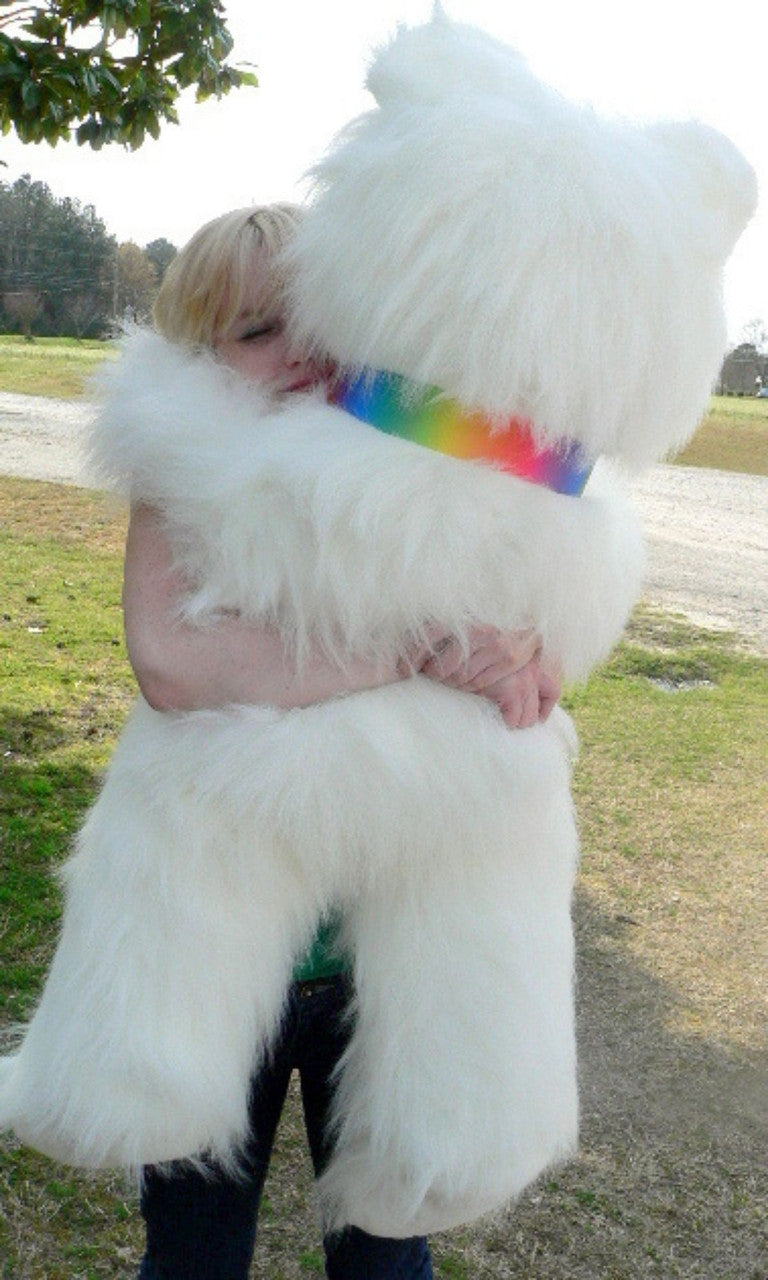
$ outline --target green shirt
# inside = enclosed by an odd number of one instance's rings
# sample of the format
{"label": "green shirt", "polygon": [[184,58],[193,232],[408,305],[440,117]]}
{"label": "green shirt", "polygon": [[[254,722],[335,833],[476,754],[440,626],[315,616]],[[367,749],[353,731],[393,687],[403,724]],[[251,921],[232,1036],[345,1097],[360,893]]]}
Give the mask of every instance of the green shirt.
{"label": "green shirt", "polygon": [[293,977],[296,982],[330,978],[348,970],[349,966],[348,959],[341,950],[339,944],[340,918],[338,912],[332,912],[321,920],[313,942],[295,966]]}

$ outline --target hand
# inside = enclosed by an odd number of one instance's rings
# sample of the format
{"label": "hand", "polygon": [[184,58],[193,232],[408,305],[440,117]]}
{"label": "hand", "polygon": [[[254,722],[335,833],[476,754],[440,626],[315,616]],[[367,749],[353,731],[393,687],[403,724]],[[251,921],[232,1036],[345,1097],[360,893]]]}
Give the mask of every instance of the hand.
{"label": "hand", "polygon": [[562,665],[559,659],[548,656],[539,660],[539,722],[545,722],[561,697],[563,680]]}
{"label": "hand", "polygon": [[490,626],[477,626],[470,632],[466,651],[453,636],[437,633],[435,639],[428,638],[427,649],[411,656],[412,669],[449,686],[489,698],[498,705],[507,728],[525,728],[545,720],[560,697],[561,677],[558,663],[542,660],[540,638],[533,630],[506,632]]}

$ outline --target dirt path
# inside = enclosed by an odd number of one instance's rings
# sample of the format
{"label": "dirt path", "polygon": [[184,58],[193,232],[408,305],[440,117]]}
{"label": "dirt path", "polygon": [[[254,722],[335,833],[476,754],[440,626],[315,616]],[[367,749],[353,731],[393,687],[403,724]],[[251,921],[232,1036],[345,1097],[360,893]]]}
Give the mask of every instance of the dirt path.
{"label": "dirt path", "polygon": [[649,558],[645,595],[654,602],[686,614],[696,622],[737,630],[763,651],[768,651],[768,478],[690,467],[658,466],[633,483],[633,491],[644,518]]}
{"label": "dirt path", "polygon": [[[768,478],[691,468],[658,466],[632,485],[646,524],[649,558],[645,595],[649,601],[683,613],[696,622],[737,630],[758,648],[768,652]],[[88,484],[82,447],[90,411],[76,402],[0,393],[0,472],[65,483]]]}
{"label": "dirt path", "polygon": [[83,452],[83,445],[91,416],[87,407],[75,401],[6,393],[0,393],[0,473],[70,484],[87,484]]}

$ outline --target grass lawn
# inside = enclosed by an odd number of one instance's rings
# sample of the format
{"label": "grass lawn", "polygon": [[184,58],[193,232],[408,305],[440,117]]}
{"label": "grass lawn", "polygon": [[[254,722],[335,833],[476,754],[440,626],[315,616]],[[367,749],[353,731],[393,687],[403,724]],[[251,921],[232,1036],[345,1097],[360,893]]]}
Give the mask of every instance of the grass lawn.
{"label": "grass lawn", "polygon": [[[768,1092],[765,981],[768,946],[766,909],[768,660],[743,648],[737,638],[693,628],[682,621],[643,608],[614,658],[568,698],[583,743],[575,787],[584,847],[577,902],[583,1129],[580,1156],[530,1189],[516,1209],[496,1220],[434,1239],[438,1280],[766,1280],[768,1176],[764,1150]],[[60,906],[54,870],[91,800],[133,696],[121,633],[120,582],[125,515],[100,494],[1,477],[3,596],[0,629],[3,779],[0,856],[0,1025],[28,1015],[51,957]],[[125,1280],[136,1275],[142,1236],[134,1188],[117,1177],[82,1177],[5,1139],[0,1140],[0,1280]],[[292,1091],[269,1179],[253,1276],[295,1280],[323,1271],[298,1099]]]}
{"label": "grass lawn", "polygon": [[14,393],[44,395],[62,398],[76,398],[82,395],[90,375],[104,358],[108,358],[112,351],[111,345],[98,340],[58,338],[37,338],[30,342],[17,335],[0,335],[0,390]]}
{"label": "grass lawn", "polygon": [[674,461],[683,465],[707,467],[768,476],[768,399],[717,396],[712,398],[709,412],[698,430]]}

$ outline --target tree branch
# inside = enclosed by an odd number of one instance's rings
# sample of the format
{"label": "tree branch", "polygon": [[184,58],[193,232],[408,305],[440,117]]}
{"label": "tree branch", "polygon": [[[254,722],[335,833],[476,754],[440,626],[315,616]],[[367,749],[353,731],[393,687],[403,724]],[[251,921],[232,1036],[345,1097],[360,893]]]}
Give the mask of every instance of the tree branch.
{"label": "tree branch", "polygon": [[24,22],[40,13],[45,11],[40,5],[29,5],[0,16],[0,29],[17,22]]}

